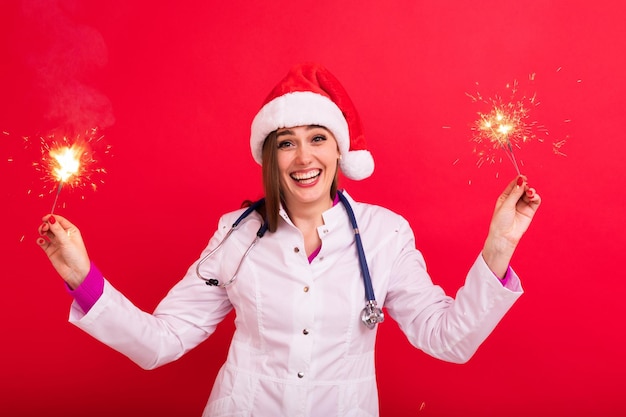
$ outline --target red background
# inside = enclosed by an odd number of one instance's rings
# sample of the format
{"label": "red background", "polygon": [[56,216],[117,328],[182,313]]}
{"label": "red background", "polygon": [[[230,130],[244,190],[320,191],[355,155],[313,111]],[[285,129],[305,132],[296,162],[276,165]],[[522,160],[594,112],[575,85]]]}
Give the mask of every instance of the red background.
{"label": "red background", "polygon": [[[487,97],[517,79],[523,86],[533,72],[539,104],[531,116],[549,129],[550,137],[519,150],[524,172],[545,201],[512,261],[527,291],[467,365],[439,362],[412,348],[391,320],[380,326],[377,355],[382,416],[524,415],[551,416],[624,415],[623,395],[626,360],[623,351],[626,283],[621,265],[625,242],[623,136],[626,2],[618,1],[400,1],[392,2],[364,1],[169,1],[155,2],[4,1],[0,11],[0,131],[1,217],[0,254],[2,261],[0,372],[0,414],[16,416],[200,415],[227,348],[233,324],[229,318],[212,338],[180,360],[155,371],[144,371],[66,322],[70,298],[35,241],[40,217],[50,210],[54,195],[31,166],[38,156],[23,138],[99,125],[113,151],[100,162],[108,172],[97,192],[63,190],[57,211],[80,226],[92,257],[110,280],[141,308],[151,310],[196,258],[215,227],[218,216],[261,194],[260,171],[248,153],[249,124],[266,94],[294,62],[317,60],[327,65],[344,84],[359,109],[377,168],[370,180],[342,183],[355,198],[389,207],[409,219],[434,280],[454,295],[482,245],[495,198],[516,172],[509,162],[477,168],[469,140],[477,109],[465,93],[480,89]],[[564,157],[553,155],[550,143],[565,138]]]}

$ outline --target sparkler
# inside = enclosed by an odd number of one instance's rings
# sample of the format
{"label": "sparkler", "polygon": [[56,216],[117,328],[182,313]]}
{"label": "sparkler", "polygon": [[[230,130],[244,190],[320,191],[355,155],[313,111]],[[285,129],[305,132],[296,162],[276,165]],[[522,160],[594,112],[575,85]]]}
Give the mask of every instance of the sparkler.
{"label": "sparkler", "polygon": [[84,151],[81,146],[73,145],[69,147],[65,146],[60,148],[54,148],[49,151],[50,160],[53,164],[52,169],[52,173],[58,181],[57,190],[50,214],[54,213],[55,208],[64,183],[71,179],[75,175],[79,174],[81,166],[81,158],[84,153]]}
{"label": "sparkler", "polygon": [[[485,99],[479,92],[473,95],[466,93],[473,101],[489,108],[484,112],[478,112],[478,117],[472,128],[474,134],[472,139],[476,146],[474,151],[479,157],[477,165],[482,166],[485,162],[494,163],[498,160],[496,152],[502,150],[512,164],[519,176],[521,172],[513,149],[519,149],[524,144],[535,138],[537,133],[542,131],[547,134],[547,130],[529,117],[531,109],[539,104],[535,95],[518,97],[518,85],[516,80],[512,85],[508,83],[506,87],[510,92],[510,96],[507,101],[500,95]],[[532,81],[534,77],[534,73],[528,78]]]}
{"label": "sparkler", "polygon": [[[50,213],[54,213],[62,190],[66,186],[73,188],[79,188],[89,184],[94,190],[98,187],[92,176],[96,173],[102,173],[107,172],[102,168],[97,168],[93,146],[104,137],[99,135],[95,128],[85,132],[83,136],[77,136],[71,139],[65,136],[58,140],[55,136],[40,137],[41,145],[42,162],[34,164],[36,168],[43,173],[43,181],[56,183],[56,193]],[[111,147],[107,146],[105,153],[109,152]]]}
{"label": "sparkler", "polygon": [[[521,119],[524,109],[508,109],[512,106],[503,106],[498,104],[487,114],[479,113],[480,118],[476,125],[480,135],[485,135],[496,148],[501,147],[505,154],[512,163],[518,175],[521,173],[514,153],[511,137],[515,137],[516,133],[522,125]],[[526,136],[522,136],[522,141],[526,141]]]}

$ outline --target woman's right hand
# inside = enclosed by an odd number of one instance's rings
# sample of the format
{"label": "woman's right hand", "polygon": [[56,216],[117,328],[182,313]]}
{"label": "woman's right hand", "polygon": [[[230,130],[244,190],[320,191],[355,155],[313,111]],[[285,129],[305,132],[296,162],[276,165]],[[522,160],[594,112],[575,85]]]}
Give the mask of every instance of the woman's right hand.
{"label": "woman's right hand", "polygon": [[40,236],[37,240],[37,244],[42,248],[50,260],[53,266],[71,289],[76,289],[84,280],[90,269],[90,261],[82,238],[79,229],[62,216],[56,215],[47,215],[42,218],[43,223],[38,228]]}

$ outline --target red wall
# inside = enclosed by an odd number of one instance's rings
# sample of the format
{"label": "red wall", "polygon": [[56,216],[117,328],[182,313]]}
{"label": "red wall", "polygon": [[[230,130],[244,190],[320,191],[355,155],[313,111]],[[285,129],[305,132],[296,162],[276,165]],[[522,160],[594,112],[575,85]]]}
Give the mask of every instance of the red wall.
{"label": "red wall", "polygon": [[[31,164],[37,160],[37,136],[100,125],[104,143],[113,148],[100,162],[107,172],[98,190],[63,190],[57,212],[72,219],[82,230],[91,256],[110,280],[140,307],[150,310],[195,259],[211,235],[219,215],[261,194],[260,173],[248,150],[249,125],[267,92],[293,63],[312,59],[324,63],[342,80],[359,109],[377,168],[370,180],[342,183],[356,199],[382,204],[404,215],[411,223],[434,280],[454,295],[482,245],[495,198],[515,172],[509,161],[478,168],[470,140],[478,108],[465,93],[497,94],[515,79],[526,88],[530,74],[536,74],[532,88],[541,104],[532,109],[531,118],[550,132],[516,152],[531,183],[543,197],[544,204],[512,261],[527,291],[468,364],[454,365],[437,361],[412,348],[391,320],[380,327],[377,355],[382,416],[531,416],[624,415],[623,382],[626,365],[623,343],[626,281],[620,265],[625,244],[623,136],[626,5],[620,1],[402,1],[382,3],[377,1],[163,2],[6,1],[0,5],[0,131],[1,218],[0,253],[3,265],[0,310],[3,333],[0,348],[0,414],[16,416],[200,415],[227,347],[233,324],[225,322],[214,337],[177,362],[154,371],[143,371],[122,356],[86,336],[66,321],[70,298],[35,242],[40,217],[51,210],[54,184],[44,183]],[[551,144],[563,139],[566,157],[554,155]]]}

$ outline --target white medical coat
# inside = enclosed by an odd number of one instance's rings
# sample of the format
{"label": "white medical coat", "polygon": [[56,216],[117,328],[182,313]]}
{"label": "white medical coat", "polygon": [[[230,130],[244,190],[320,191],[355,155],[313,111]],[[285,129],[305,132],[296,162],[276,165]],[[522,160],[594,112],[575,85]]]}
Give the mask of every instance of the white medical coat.
{"label": "white medical coat", "polygon": [[[323,214],[324,225],[318,228],[322,249],[310,265],[305,252],[303,237],[283,210],[277,232],[266,234],[245,260],[234,283],[226,289],[207,285],[195,275],[195,262],[151,314],[139,310],[106,280],[102,296],[86,315],[75,302],[71,308],[70,321],[91,335],[127,356],[143,368],[151,369],[175,360],[210,336],[223,318],[234,308],[236,328],[226,361],[216,380],[203,416],[278,416],[369,417],[379,415],[374,359],[376,331],[366,328],[360,320],[360,313],[365,304],[364,290],[353,233],[344,206],[338,204]],[[479,256],[467,275],[466,281],[453,300],[431,281],[421,254],[415,247],[413,232],[404,218],[384,208],[355,202],[348,196],[355,212],[378,303],[395,320],[414,346],[435,357],[458,363],[467,361],[522,292],[518,278],[514,273],[504,288]],[[219,251],[201,266],[201,275],[229,281],[262,222],[255,212],[231,236]],[[201,257],[222,241],[230,226],[240,214],[240,210],[225,215],[220,219],[218,228]]]}

